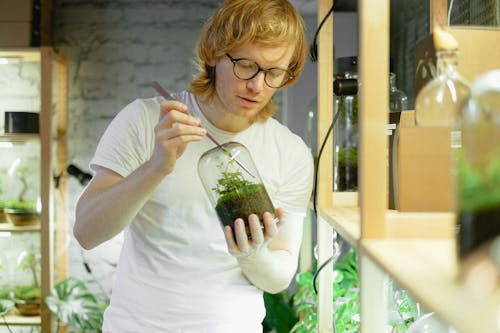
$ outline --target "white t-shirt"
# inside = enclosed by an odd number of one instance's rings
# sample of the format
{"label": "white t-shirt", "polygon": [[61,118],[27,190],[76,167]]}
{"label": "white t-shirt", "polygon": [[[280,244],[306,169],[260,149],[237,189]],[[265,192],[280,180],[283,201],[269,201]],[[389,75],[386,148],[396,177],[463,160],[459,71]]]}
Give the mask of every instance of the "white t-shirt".
{"label": "white t-shirt", "polygon": [[[187,148],[176,164],[174,171],[163,180],[124,232],[124,241],[113,286],[110,305],[104,315],[104,333],[154,332],[210,333],[261,332],[265,309],[261,290],[252,285],[244,276],[235,258],[229,254],[221,225],[198,176],[197,165],[200,156],[215,145],[206,137],[203,141],[188,144]],[[301,139],[274,119],[254,124],[244,131],[236,134],[222,131],[214,127],[202,114],[194,96],[188,92],[182,92],[176,97],[186,104],[190,113],[201,119],[201,123],[219,142],[236,141],[246,146],[250,152],[275,207],[282,207],[289,223],[294,224],[298,232],[302,232],[302,225],[312,186],[313,165],[310,151]],[[98,145],[91,167],[101,166],[112,170],[125,177],[150,158],[154,147],[154,126],[158,123],[161,97],[134,100],[118,114],[106,130]]]}

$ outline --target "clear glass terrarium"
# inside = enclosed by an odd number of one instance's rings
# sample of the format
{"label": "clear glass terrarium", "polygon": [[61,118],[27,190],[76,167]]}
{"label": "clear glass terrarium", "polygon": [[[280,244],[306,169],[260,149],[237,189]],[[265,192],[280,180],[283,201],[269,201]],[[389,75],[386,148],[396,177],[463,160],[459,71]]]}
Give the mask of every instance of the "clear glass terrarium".
{"label": "clear glass terrarium", "polygon": [[460,116],[458,120],[459,124],[458,128],[461,132],[461,147],[456,149],[457,194],[457,212],[459,257],[463,259],[484,244],[500,236],[500,70],[494,70],[479,76],[471,87],[471,94],[462,107]]}
{"label": "clear glass terrarium", "polygon": [[36,140],[29,140],[24,142],[19,142],[13,141],[10,146],[5,145],[1,150],[2,158],[0,169],[6,170],[2,179],[3,191],[0,198],[2,203],[5,220],[17,226],[39,224],[40,202],[40,159],[39,155],[40,149],[40,143]]}
{"label": "clear glass terrarium", "polygon": [[[263,213],[268,212],[274,215],[274,207],[263,183],[253,160],[247,148],[241,144],[236,142],[228,142],[212,149],[204,153],[200,158],[198,165],[198,173],[208,196],[217,213],[220,221],[223,227],[229,225],[234,231],[234,220],[241,217],[247,225],[248,216],[252,214],[257,214],[262,222]],[[247,234],[249,234],[248,226],[247,228]]]}

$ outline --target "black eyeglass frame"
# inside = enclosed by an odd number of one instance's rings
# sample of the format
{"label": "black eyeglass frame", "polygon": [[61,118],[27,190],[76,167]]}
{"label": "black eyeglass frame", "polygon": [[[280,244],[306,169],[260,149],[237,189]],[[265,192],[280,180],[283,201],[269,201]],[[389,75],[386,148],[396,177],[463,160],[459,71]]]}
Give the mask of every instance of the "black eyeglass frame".
{"label": "black eyeglass frame", "polygon": [[[228,53],[225,54],[230,60],[233,64],[233,73],[238,79],[245,80],[250,80],[257,76],[261,71],[264,72],[264,81],[267,86],[271,88],[281,88],[287,84],[290,80],[294,78],[294,75],[290,71],[290,70],[277,67],[267,68],[263,68],[255,61],[250,59],[244,58],[234,58]],[[257,68],[257,70],[251,77],[247,78],[242,78],[236,74],[236,67],[235,69],[236,63],[241,60],[245,60],[251,62],[255,64]],[[285,71],[286,75],[286,80],[279,86],[275,87],[270,85],[267,81],[267,73],[273,69],[277,69]]]}

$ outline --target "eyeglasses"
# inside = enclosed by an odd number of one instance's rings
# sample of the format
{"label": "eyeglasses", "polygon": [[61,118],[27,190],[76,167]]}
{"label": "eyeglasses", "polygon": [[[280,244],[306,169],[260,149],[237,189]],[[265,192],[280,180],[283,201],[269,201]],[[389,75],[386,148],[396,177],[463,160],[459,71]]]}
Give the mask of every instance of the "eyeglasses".
{"label": "eyeglasses", "polygon": [[293,78],[292,74],[289,70],[280,68],[270,68],[266,69],[259,66],[255,61],[243,58],[234,58],[230,55],[226,54],[227,56],[233,64],[233,72],[236,77],[243,80],[249,80],[255,77],[259,72],[264,71],[264,81],[269,87],[274,88],[281,88],[289,81]]}

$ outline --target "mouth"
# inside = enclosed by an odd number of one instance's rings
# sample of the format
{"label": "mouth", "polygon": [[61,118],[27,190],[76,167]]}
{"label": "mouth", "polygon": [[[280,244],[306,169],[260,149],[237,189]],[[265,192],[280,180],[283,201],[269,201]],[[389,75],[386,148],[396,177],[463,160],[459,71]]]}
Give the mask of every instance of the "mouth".
{"label": "mouth", "polygon": [[243,103],[251,105],[255,105],[255,104],[259,103],[258,100],[256,100],[254,99],[241,96],[239,96],[239,99],[244,102]]}

